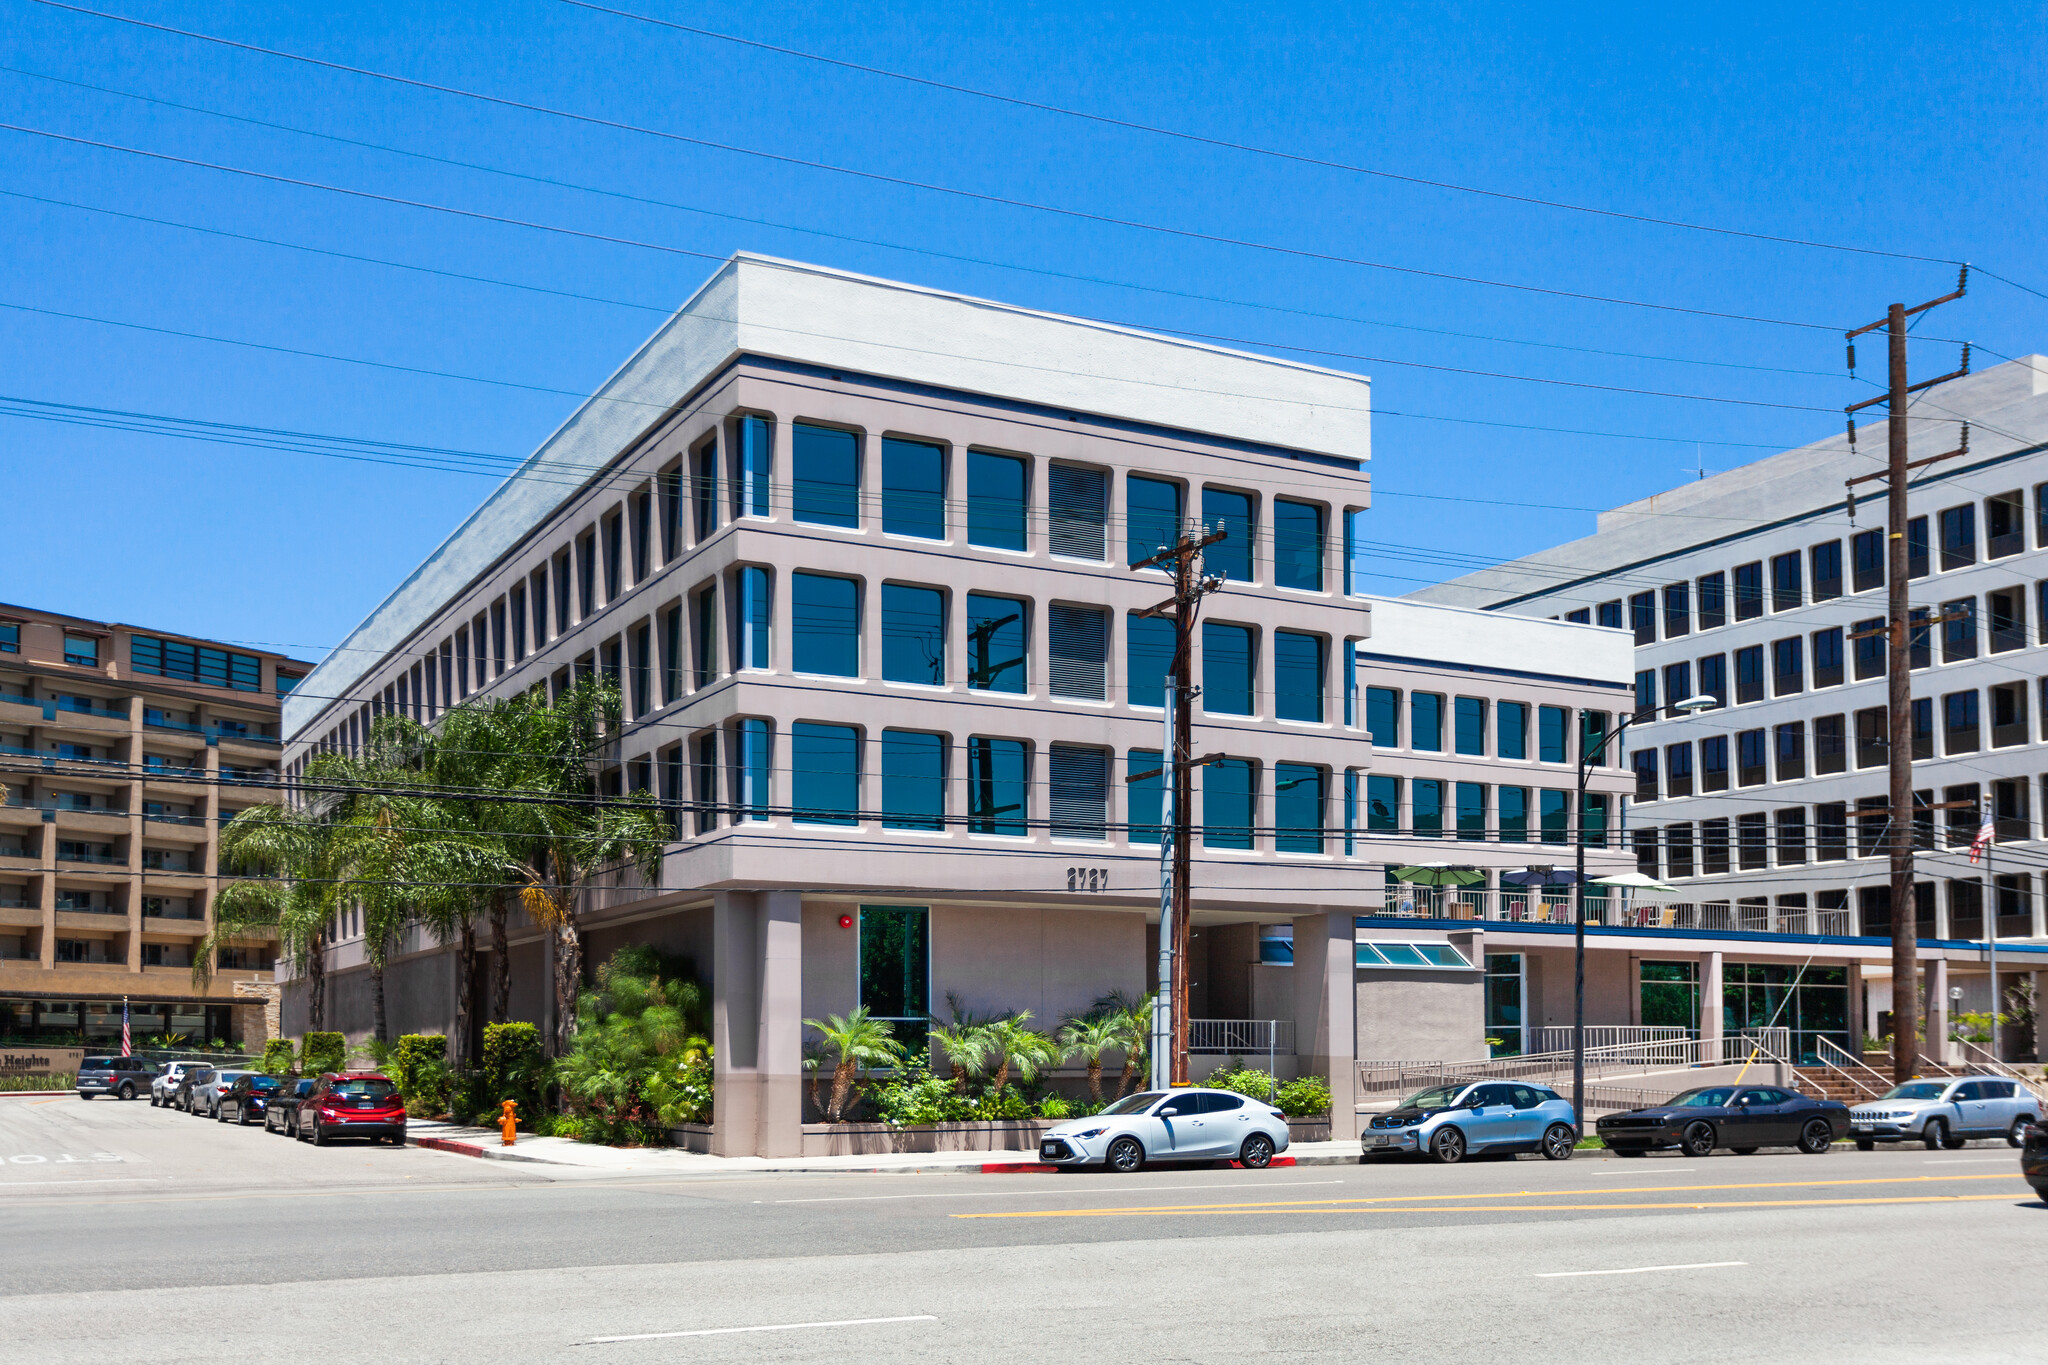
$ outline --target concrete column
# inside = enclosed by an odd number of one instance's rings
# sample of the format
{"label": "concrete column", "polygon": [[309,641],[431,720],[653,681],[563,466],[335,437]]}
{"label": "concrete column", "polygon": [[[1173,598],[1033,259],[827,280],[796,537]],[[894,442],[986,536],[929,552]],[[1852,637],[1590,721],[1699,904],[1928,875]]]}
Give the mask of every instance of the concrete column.
{"label": "concrete column", "polygon": [[758,893],[761,956],[757,1032],[758,1099],[756,1152],[763,1156],[802,1156],[802,976],[801,893],[790,890]]}
{"label": "concrete column", "polygon": [[759,1035],[762,1013],[759,995],[760,938],[755,894],[740,892],[716,892],[713,899],[712,952],[712,1033],[715,1093],[712,1150],[715,1155],[755,1155],[759,1128]]}
{"label": "concrete column", "polygon": [[1719,1041],[1723,1035],[1723,955],[1719,952],[1708,952],[1700,956],[1699,1036],[1704,1041]]}
{"label": "concrete column", "polygon": [[1332,1096],[1331,1139],[1344,1141],[1359,1136],[1356,1102],[1357,1026],[1353,916],[1346,913],[1302,916],[1294,919],[1296,1055],[1298,1075],[1321,1074],[1328,1076]]}
{"label": "concrete column", "polygon": [[1949,1039],[1948,961],[1944,956],[1924,959],[1927,1017],[1924,1049],[1927,1055],[1946,1066],[1952,1059],[1952,1050]]}
{"label": "concrete column", "polygon": [[2044,892],[2037,893],[2034,889],[2035,880],[2030,874],[2025,881],[2026,900],[2030,921],[2030,936],[2037,939],[2048,937],[2048,885],[2044,885]]}
{"label": "concrete column", "polygon": [[2048,971],[2036,971],[2031,974],[2033,983],[2036,1014],[2034,1026],[2036,1062],[2048,1063],[2048,1028],[2044,1028],[2040,1013],[2044,1001],[2048,1001]]}
{"label": "concrete column", "polygon": [[1862,962],[1850,961],[1846,966],[1847,996],[1847,1025],[1850,1037],[1848,1047],[1853,1054],[1861,1057],[1862,1039],[1868,1031],[1865,1014],[1865,992]]}

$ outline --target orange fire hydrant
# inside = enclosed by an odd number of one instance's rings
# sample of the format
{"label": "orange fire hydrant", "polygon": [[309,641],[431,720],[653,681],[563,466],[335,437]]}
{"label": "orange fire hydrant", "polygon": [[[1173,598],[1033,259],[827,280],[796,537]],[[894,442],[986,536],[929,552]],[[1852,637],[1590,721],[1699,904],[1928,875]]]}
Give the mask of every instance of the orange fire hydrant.
{"label": "orange fire hydrant", "polygon": [[515,1144],[517,1102],[505,1099],[502,1103],[502,1119],[501,1123],[502,1145],[511,1146]]}

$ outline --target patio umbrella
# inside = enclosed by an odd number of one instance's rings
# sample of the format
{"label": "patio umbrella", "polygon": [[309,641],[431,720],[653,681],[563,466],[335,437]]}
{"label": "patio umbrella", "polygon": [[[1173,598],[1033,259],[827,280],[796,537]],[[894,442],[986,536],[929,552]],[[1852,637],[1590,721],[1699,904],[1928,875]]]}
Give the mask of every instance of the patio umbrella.
{"label": "patio umbrella", "polygon": [[1530,871],[1502,873],[1500,880],[1503,885],[1527,888],[1565,886],[1573,884],[1577,876],[1573,870],[1554,868],[1545,872]]}
{"label": "patio umbrella", "polygon": [[1472,866],[1441,863],[1424,863],[1395,868],[1393,873],[1398,880],[1424,886],[1460,887],[1483,883],[1486,873]]}
{"label": "patio umbrella", "polygon": [[1638,891],[1672,895],[1678,894],[1676,888],[1641,873],[1631,872],[1591,880],[1593,885],[1632,889]]}

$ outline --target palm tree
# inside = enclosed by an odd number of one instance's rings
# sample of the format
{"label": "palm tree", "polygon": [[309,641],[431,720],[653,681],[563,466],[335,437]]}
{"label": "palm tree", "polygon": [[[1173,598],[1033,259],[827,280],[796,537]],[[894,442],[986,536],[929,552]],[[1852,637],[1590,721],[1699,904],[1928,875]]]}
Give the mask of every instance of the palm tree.
{"label": "palm tree", "polygon": [[970,1075],[982,1071],[989,1063],[991,1042],[986,1023],[957,1019],[952,1024],[931,1023],[927,1034],[930,1046],[943,1050],[955,1089],[964,1093]]}
{"label": "palm tree", "polygon": [[1121,1034],[1118,1044],[1125,1053],[1115,1098],[1120,1099],[1134,1086],[1149,1053],[1152,1021],[1156,992],[1135,999],[1122,991],[1115,991],[1097,999],[1090,1013],[1101,1013],[1116,1024]]}
{"label": "palm tree", "polygon": [[1122,1047],[1125,1035],[1124,1023],[1118,1018],[1107,1014],[1092,1013],[1070,1019],[1063,1025],[1058,1035],[1060,1043],[1072,1054],[1078,1055],[1085,1061],[1091,1101],[1099,1106],[1103,1101],[1101,1085],[1104,1052]]}
{"label": "palm tree", "polygon": [[1028,1084],[1034,1081],[1042,1070],[1058,1066],[1068,1053],[1056,1040],[1025,1026],[1033,1016],[1030,1010],[1022,1010],[986,1025],[989,1052],[995,1062],[990,1087],[998,1094],[1006,1087],[1012,1065],[1016,1068],[1020,1080]]}
{"label": "palm tree", "polygon": [[829,1104],[826,1110],[827,1121],[836,1123],[841,1121],[851,1099],[856,1098],[855,1087],[857,1076],[878,1065],[894,1066],[901,1063],[905,1054],[904,1046],[894,1039],[892,1024],[870,1016],[866,1006],[858,1006],[845,1017],[829,1014],[825,1021],[805,1019],[805,1025],[820,1032],[825,1050],[836,1057]]}
{"label": "palm tree", "polygon": [[325,1026],[325,956],[329,926],[336,911],[332,823],[298,806],[265,804],[241,810],[220,833],[220,858],[223,869],[245,875],[224,881],[213,900],[213,927],[201,944],[193,962],[194,986],[205,989],[221,949],[259,929],[274,930],[287,960],[307,981],[308,1026],[315,1031]]}

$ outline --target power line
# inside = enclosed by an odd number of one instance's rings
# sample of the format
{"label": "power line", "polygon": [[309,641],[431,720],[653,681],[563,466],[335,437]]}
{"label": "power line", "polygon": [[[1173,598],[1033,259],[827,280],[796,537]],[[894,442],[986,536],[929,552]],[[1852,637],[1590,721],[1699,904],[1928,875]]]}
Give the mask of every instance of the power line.
{"label": "power line", "polygon": [[52,0],[34,0],[50,8],[348,74],[586,124],[895,186],[945,194],[975,201],[1202,242],[1444,281],[1484,286],[1567,299],[1808,330],[1841,331],[1840,325],[1782,319],[1616,297],[1406,266],[1124,218],[856,168],[712,140],[345,64]]}

